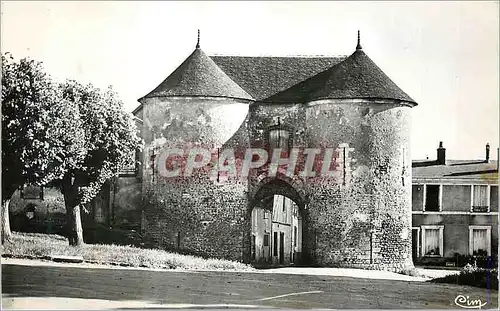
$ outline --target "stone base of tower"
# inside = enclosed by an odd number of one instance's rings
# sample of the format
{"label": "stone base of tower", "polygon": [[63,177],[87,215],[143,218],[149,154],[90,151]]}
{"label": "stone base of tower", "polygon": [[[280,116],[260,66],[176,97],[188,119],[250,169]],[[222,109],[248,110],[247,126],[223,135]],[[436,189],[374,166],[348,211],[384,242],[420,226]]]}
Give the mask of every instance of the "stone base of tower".
{"label": "stone base of tower", "polygon": [[346,263],[337,263],[339,264],[332,263],[325,265],[314,265],[316,266],[323,267],[346,268],[363,269],[368,270],[372,270],[389,271],[398,273],[407,270],[413,269],[414,265],[412,260],[410,260],[405,262],[387,263]]}

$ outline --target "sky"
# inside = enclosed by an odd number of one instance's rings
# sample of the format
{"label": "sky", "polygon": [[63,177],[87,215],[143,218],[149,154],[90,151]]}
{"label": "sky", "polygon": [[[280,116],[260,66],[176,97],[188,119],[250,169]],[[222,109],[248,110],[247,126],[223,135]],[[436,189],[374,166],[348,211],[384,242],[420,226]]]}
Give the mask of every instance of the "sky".
{"label": "sky", "polygon": [[439,141],[443,141],[449,159],[485,159],[485,143],[490,143],[494,160],[499,143],[499,1],[431,2],[427,1],[381,2],[354,1],[350,2],[193,2],[154,1],[150,2],[112,1],[46,1],[1,1],[1,52],[11,52],[16,59],[27,57],[42,61],[47,72],[58,80],[74,79],[101,87],[112,85],[122,99],[127,110],[131,111],[139,105],[137,100],[152,90],[170,74],[196,48],[197,28],[201,30],[201,48],[206,54],[241,55],[349,55],[355,50],[357,30],[361,30],[361,43],[365,52],[396,84],[420,105],[412,108],[412,143],[411,154],[413,159],[435,159]]}

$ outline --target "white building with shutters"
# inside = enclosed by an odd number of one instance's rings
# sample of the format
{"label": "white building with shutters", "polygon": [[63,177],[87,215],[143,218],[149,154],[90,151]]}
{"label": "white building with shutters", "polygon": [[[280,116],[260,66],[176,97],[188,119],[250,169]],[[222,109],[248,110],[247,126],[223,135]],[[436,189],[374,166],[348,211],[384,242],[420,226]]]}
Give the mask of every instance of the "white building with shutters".
{"label": "white building with shutters", "polygon": [[494,161],[490,159],[490,145],[486,145],[485,158],[477,160],[446,160],[446,150],[441,142],[437,150],[437,160],[429,160],[413,161],[412,168],[412,224],[413,258],[416,263],[420,262],[451,265],[457,264],[457,257],[466,255],[496,257],[498,250],[498,160]]}

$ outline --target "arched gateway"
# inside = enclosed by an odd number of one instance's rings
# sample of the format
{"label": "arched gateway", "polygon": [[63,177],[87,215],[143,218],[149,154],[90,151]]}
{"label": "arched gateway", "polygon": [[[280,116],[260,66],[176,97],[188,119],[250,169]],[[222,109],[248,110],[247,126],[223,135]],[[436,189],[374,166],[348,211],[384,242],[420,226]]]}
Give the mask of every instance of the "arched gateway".
{"label": "arched gateway", "polygon": [[303,242],[305,214],[305,200],[295,188],[286,181],[276,178],[271,178],[262,181],[257,187],[252,199],[249,203],[250,219],[250,226],[248,232],[250,234],[249,253],[249,262],[255,266],[263,267],[271,266],[295,265],[304,263],[304,254],[305,246]]}

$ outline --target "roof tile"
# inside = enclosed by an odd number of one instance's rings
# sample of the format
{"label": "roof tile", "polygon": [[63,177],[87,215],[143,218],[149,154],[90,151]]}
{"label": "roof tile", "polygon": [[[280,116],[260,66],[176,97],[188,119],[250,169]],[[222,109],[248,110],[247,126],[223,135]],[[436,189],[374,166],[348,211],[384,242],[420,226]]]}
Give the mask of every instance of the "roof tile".
{"label": "roof tile", "polygon": [[234,81],[249,93],[254,99],[259,100],[269,97],[298,83],[344,60],[348,56],[339,56],[333,57],[329,56],[313,57],[290,56],[284,57],[259,56],[257,57],[235,56],[211,56],[215,63]]}
{"label": "roof tile", "polygon": [[496,180],[498,179],[497,161],[486,162],[483,160],[447,160],[447,165],[437,165],[437,161],[423,160],[414,160],[412,163],[412,177],[415,179],[434,179],[438,180],[457,179],[473,179]]}
{"label": "roof tile", "polygon": [[360,49],[357,49],[353,54],[341,62],[322,72],[265,100],[271,102],[304,102],[322,99],[346,99],[365,98],[388,99],[395,99],[405,101],[416,105],[415,101],[406,94]]}
{"label": "roof tile", "polygon": [[201,96],[224,97],[247,99],[253,99],[251,96],[221,70],[213,60],[204,53],[201,49],[197,48],[182,64],[159,85],[152,91],[143,98],[174,96]]}

